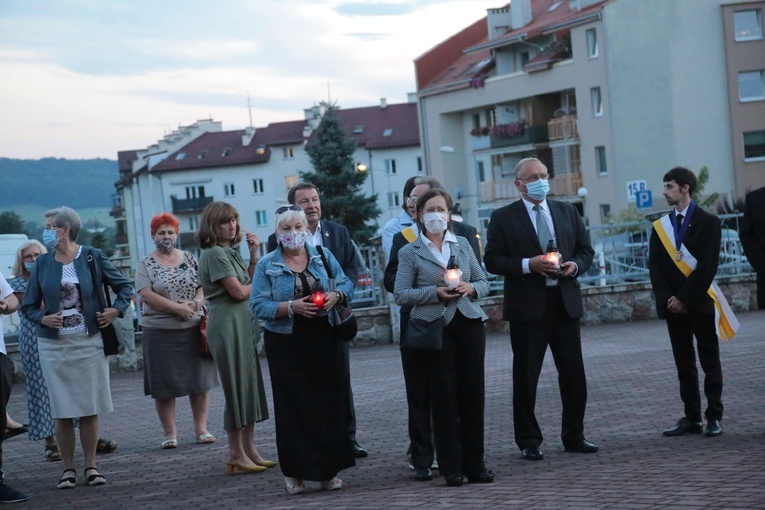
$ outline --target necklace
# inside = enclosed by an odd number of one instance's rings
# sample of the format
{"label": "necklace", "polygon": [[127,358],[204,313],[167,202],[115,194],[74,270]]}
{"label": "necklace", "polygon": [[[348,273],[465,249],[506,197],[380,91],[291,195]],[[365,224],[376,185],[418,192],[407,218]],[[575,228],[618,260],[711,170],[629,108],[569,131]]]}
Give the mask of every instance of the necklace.
{"label": "necklace", "polygon": [[66,253],[57,252],[55,257],[57,261],[58,261],[63,265],[67,265],[73,262],[77,255],[79,251],[79,245],[73,243],[73,247],[70,249],[68,249]]}

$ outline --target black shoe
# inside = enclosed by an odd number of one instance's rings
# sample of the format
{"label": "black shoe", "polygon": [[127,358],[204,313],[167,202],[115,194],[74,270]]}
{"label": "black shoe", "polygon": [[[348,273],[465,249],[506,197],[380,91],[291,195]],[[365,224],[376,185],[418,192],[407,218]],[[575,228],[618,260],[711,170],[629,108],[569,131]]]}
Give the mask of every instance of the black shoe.
{"label": "black shoe", "polygon": [[352,446],[353,450],[354,457],[357,458],[364,458],[368,456],[368,452],[357,443],[359,442],[354,441]]}
{"label": "black shoe", "polygon": [[585,439],[581,439],[583,440],[569,443],[564,443],[564,449],[566,452],[581,453],[594,453],[598,451],[599,447],[593,443]]}
{"label": "black shoe", "polygon": [[467,479],[469,483],[492,483],[494,480],[494,476],[493,472],[489,470],[484,471],[474,476],[468,475]]}
{"label": "black shoe", "polygon": [[675,427],[665,430],[662,434],[667,437],[672,437],[681,436],[687,434],[698,434],[702,432],[702,422],[700,421],[696,422],[692,421],[685,416],[678,421]]}
{"label": "black shoe", "polygon": [[432,471],[428,468],[416,468],[415,471],[415,480],[420,481],[428,481],[432,480]]}
{"label": "black shoe", "polygon": [[458,474],[453,474],[451,475],[446,475],[445,478],[447,486],[454,487],[462,486],[464,481],[462,475]]}
{"label": "black shoe", "polygon": [[28,496],[8,486],[4,483],[0,483],[0,503],[13,503],[26,501],[28,498]]}
{"label": "black shoe", "polygon": [[18,427],[7,427],[4,434],[3,440],[7,440],[18,435],[29,432],[26,425],[21,425]]}
{"label": "black shoe", "polygon": [[535,447],[530,447],[522,449],[522,458],[525,460],[544,460],[544,454],[538,447],[534,446]]}
{"label": "black shoe", "polygon": [[720,420],[712,419],[714,420],[708,420],[705,430],[704,435],[706,437],[715,437],[721,435],[723,431],[721,425]]}

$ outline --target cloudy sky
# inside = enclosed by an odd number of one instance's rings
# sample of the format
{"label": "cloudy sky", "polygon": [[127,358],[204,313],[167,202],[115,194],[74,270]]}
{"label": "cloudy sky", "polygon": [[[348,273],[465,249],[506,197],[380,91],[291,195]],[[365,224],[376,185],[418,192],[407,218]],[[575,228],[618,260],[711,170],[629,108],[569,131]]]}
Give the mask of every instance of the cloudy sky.
{"label": "cloudy sky", "polygon": [[506,1],[455,0],[1,0],[0,13],[0,157],[23,158],[58,157],[115,159],[118,150],[145,148],[179,126],[206,118],[222,121],[224,130],[239,129],[249,124],[248,93],[254,126],[264,126],[271,122],[302,119],[304,109],[331,96],[343,108],[376,105],[383,96],[391,103],[405,102],[407,93],[415,91],[413,60],[439,42],[485,15],[487,8],[502,6]]}

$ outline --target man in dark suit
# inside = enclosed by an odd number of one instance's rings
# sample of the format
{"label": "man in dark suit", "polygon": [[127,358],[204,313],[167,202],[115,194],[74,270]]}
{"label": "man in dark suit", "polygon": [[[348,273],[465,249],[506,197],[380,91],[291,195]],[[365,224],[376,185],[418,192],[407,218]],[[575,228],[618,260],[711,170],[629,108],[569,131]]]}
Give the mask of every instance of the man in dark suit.
{"label": "man in dark suit", "polygon": [[[722,395],[723,379],[719,355],[719,346],[716,328],[714,302],[708,293],[718,268],[721,239],[721,221],[698,206],[690,199],[698,181],[692,171],[682,167],[675,167],[665,174],[663,195],[673,209],[669,214],[654,223],[649,246],[649,273],[655,296],[658,317],[666,320],[679,380],[681,398],[684,404],[685,415],[674,427],[664,431],[663,436],[675,436],[702,432],[701,405],[693,337],[697,340],[699,361],[705,374],[704,390],[708,403],[705,413],[707,421],[705,436],[712,437],[722,434],[721,420],[723,412]],[[690,269],[688,276],[683,269]]]}
{"label": "man in dark suit", "polygon": [[[415,480],[426,481],[432,478],[431,469],[435,456],[432,433],[431,418],[431,388],[423,367],[428,365],[428,354],[409,350],[401,350],[402,366],[404,372],[409,414],[408,419],[408,426],[410,441],[409,453],[411,457],[411,466],[415,471]],[[419,233],[417,228],[415,206],[419,197],[424,195],[430,188],[443,188],[436,178],[422,176],[414,180],[415,186],[408,193],[405,185],[406,202],[410,205],[411,224],[394,235],[384,278],[384,286],[388,292],[393,293],[399,261],[398,254],[401,248],[414,241]],[[455,235],[465,237],[473,250],[479,263],[482,261],[476,228],[463,223],[451,221],[451,226]],[[400,336],[404,336],[412,307],[400,307]]]}
{"label": "man in dark suit", "polygon": [[747,194],[745,198],[744,214],[739,233],[745,255],[757,274],[757,295],[758,309],[765,309],[765,186]]}
{"label": "man in dark suit", "polygon": [[[543,437],[535,415],[537,385],[548,344],[553,355],[559,375],[558,379],[563,409],[561,435],[566,452],[596,453],[598,447],[584,438],[583,425],[587,396],[587,387],[581,347],[580,324],[583,308],[579,284],[576,278],[589,268],[594,254],[586,229],[576,208],[571,204],[545,199],[549,188],[547,167],[534,157],[520,160],[515,169],[515,185],[523,199],[493,211],[487,231],[485,259],[487,272],[505,276],[503,317],[510,322],[510,333],[513,352],[513,408],[515,440],[525,460],[540,460],[545,457],[540,447]],[[564,262],[559,264],[544,255],[550,238],[554,241]]]}
{"label": "man in dark suit", "polygon": [[[321,207],[319,190],[315,185],[308,183],[298,183],[289,190],[287,198],[290,204],[299,206],[306,214],[309,232],[308,243],[312,245],[325,247],[330,250],[349,279],[355,286],[358,278],[358,270],[356,266],[356,249],[346,227],[336,223],[321,219]],[[356,458],[366,457],[369,453],[360,446],[356,439],[356,422],[355,409],[350,381],[349,343],[343,341],[344,360],[348,381],[349,392],[347,399],[350,409],[349,438]],[[277,243],[275,234],[270,234],[267,243],[269,253],[277,248]]]}

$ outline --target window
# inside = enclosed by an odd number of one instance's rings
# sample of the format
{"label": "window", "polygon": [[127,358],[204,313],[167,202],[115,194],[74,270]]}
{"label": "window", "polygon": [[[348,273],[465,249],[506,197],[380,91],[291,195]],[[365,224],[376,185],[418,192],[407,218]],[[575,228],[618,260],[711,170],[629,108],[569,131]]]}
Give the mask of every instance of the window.
{"label": "window", "polygon": [[734,13],[734,32],[736,41],[743,41],[760,40],[763,38],[762,29],[762,16],[760,10],[747,10]]}
{"label": "window", "polygon": [[396,192],[388,192],[388,206],[391,207],[397,207],[401,205],[400,203],[399,194]]}
{"label": "window", "polygon": [[190,231],[194,231],[198,230],[199,226],[199,216],[191,216],[189,219],[189,229]]}
{"label": "window", "polygon": [[283,158],[286,159],[293,159],[294,157],[294,147],[283,147],[282,152],[283,150]]}
{"label": "window", "polygon": [[364,126],[362,125],[357,125],[354,130],[353,133],[354,134],[362,134],[364,130]]}
{"label": "window", "polygon": [[185,152],[181,152],[176,155],[175,160],[178,161],[182,160],[185,156],[186,153]]}
{"label": "window", "polygon": [[209,151],[206,149],[202,150],[198,153],[198,159],[205,159],[207,156]]}
{"label": "window", "polygon": [[738,77],[739,99],[743,102],[765,100],[765,70],[758,70],[754,71],[739,72]]}
{"label": "window", "polygon": [[611,211],[611,208],[609,204],[600,204],[599,208],[600,210],[600,215],[601,223],[607,223],[609,220],[610,215]]}
{"label": "window", "polygon": [[297,184],[297,176],[295,175],[289,175],[285,177],[285,181],[286,189],[288,190],[292,188],[293,186]]}
{"label": "window", "polygon": [[604,146],[596,146],[595,149],[596,165],[597,171],[599,175],[606,175],[608,172],[606,158],[606,152]]}
{"label": "window", "polygon": [[221,153],[221,157],[226,157],[230,155],[232,151],[232,148],[224,148]]}
{"label": "window", "polygon": [[205,197],[205,193],[204,186],[186,186],[185,189],[187,199],[191,199]]}
{"label": "window", "polygon": [[480,114],[473,114],[472,117],[472,122],[473,128],[480,128],[481,126],[481,118]]}
{"label": "window", "polygon": [[593,59],[598,57],[598,49],[596,28],[586,30],[586,34],[588,53],[589,58]]}
{"label": "window", "polygon": [[393,131],[393,129],[391,128],[386,128],[383,133],[383,137],[389,137],[392,135]]}
{"label": "window", "polygon": [[422,172],[423,170],[423,164],[422,157],[417,157],[417,170],[418,172]]}
{"label": "window", "polygon": [[476,163],[476,167],[477,169],[479,182],[485,182],[485,171],[484,162],[482,161],[477,161]]}
{"label": "window", "polygon": [[259,211],[255,211],[255,221],[257,226],[263,226],[267,224],[267,214],[265,210],[257,210]]}
{"label": "window", "polygon": [[385,168],[386,174],[387,174],[391,175],[396,174],[396,161],[393,159],[386,159],[385,162]]}
{"label": "window", "polygon": [[600,87],[591,87],[591,93],[592,111],[594,117],[601,117],[603,114],[603,108],[602,104],[601,91]]}
{"label": "window", "polygon": [[264,193],[264,183],[263,179],[253,179],[253,192],[256,194],[260,194]]}
{"label": "window", "polygon": [[224,184],[224,195],[227,196],[234,196],[235,194],[235,187],[233,183],[228,183]]}
{"label": "window", "polygon": [[520,53],[521,59],[521,67],[525,67],[528,63],[530,59],[530,55],[528,51],[524,51]]}
{"label": "window", "polygon": [[753,132],[747,132],[743,134],[744,140],[744,153],[745,161],[758,161],[765,160],[765,131],[755,131]]}

